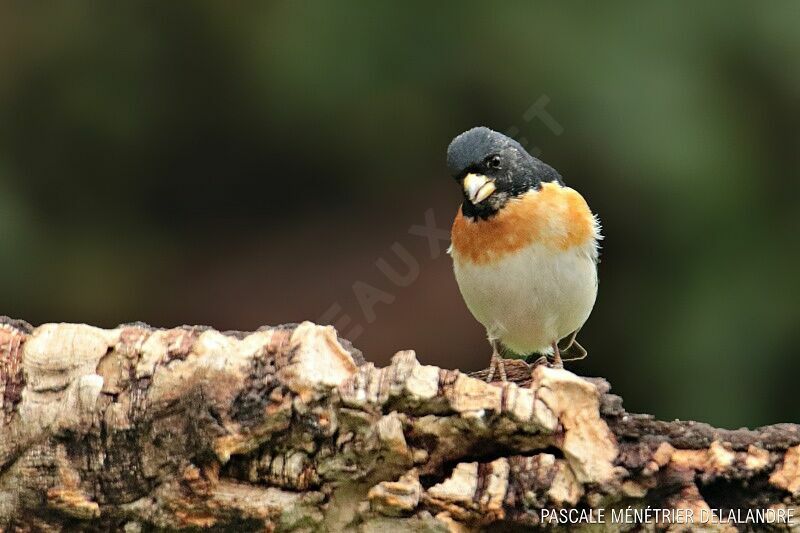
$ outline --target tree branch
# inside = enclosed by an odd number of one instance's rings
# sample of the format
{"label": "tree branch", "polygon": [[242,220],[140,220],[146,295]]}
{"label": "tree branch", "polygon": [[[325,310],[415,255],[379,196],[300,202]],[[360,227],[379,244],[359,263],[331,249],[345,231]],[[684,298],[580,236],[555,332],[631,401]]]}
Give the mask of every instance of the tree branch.
{"label": "tree branch", "polygon": [[[800,493],[800,426],[784,423],[755,430],[724,430],[693,422],[664,422],[647,415],[627,414],[604,380],[580,378],[566,370],[508,362],[509,383],[484,383],[479,377],[420,364],[412,351],[399,352],[388,367],[376,368],[330,328],[307,323],[260,329],[255,333],[219,332],[201,326],[159,330],[138,323],[107,330],[76,324],[47,324],[37,328],[0,317],[0,531],[125,530],[208,528],[236,530],[464,531],[502,525],[509,529],[555,528],[552,512],[559,509],[605,509],[607,523],[613,510],[650,508],[691,510],[769,508],[775,513],[793,512]],[[632,523],[607,524],[607,531],[630,530]],[[710,528],[736,531],[737,525],[722,522]]]}

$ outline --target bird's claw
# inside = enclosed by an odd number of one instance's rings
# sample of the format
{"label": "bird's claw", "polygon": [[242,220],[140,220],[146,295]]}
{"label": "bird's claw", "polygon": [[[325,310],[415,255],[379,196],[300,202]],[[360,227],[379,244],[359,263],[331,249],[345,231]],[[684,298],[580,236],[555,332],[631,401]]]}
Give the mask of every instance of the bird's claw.
{"label": "bird's claw", "polygon": [[541,356],[532,362],[528,363],[532,370],[538,366],[543,365],[548,365],[549,363],[547,356],[543,355],[541,355]]}
{"label": "bird's claw", "polygon": [[504,383],[508,381],[503,358],[499,353],[498,345],[494,342],[492,343],[493,349],[489,370],[486,379],[486,383],[491,383],[494,377],[495,371],[499,372],[500,380]]}

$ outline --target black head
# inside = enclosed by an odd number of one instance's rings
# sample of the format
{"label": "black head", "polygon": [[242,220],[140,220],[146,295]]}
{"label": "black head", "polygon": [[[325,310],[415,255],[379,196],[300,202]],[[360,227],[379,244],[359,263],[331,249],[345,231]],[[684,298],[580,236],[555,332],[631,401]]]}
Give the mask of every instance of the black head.
{"label": "black head", "polygon": [[518,142],[502,134],[485,127],[476,127],[457,136],[448,147],[447,162],[450,173],[462,186],[464,197],[462,212],[467,217],[489,218],[505,205],[510,199],[519,196],[532,189],[539,189],[542,182],[554,182],[563,183],[559,174],[551,167],[530,155]]}

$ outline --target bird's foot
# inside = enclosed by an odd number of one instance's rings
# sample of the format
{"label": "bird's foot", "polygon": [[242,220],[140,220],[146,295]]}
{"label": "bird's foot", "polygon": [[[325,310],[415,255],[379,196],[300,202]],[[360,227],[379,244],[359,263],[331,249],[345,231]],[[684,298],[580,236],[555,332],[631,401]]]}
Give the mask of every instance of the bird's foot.
{"label": "bird's foot", "polygon": [[541,365],[550,365],[549,360],[546,355],[541,355],[536,359],[531,361],[526,359],[526,362],[532,370],[533,369]]}
{"label": "bird's foot", "polygon": [[540,355],[534,360],[532,355],[525,359],[525,362],[531,370],[543,365],[549,368],[563,368],[563,362],[572,360],[570,359],[563,359],[558,360],[553,357],[546,355]]}
{"label": "bird's foot", "polygon": [[496,372],[498,372],[500,376],[500,380],[504,383],[508,381],[504,361],[499,352],[499,347],[496,342],[492,342],[493,351],[490,364],[489,371],[486,377],[486,382],[491,383]]}

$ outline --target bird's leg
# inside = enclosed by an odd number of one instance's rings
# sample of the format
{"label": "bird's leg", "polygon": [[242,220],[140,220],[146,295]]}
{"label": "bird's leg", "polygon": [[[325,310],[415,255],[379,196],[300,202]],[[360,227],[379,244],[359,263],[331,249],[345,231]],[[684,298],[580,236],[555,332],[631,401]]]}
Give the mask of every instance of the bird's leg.
{"label": "bird's leg", "polygon": [[494,377],[495,371],[499,371],[500,378],[502,382],[507,382],[507,377],[504,365],[504,361],[500,352],[500,342],[497,340],[489,340],[492,347],[492,353],[489,371],[486,378],[486,382],[490,383]]}
{"label": "bird's leg", "polygon": [[497,364],[494,354],[493,353],[490,362],[489,368],[485,381],[490,384],[494,376],[496,370]]}
{"label": "bird's leg", "polygon": [[561,357],[560,352],[557,341],[552,342],[553,354],[553,367],[558,368],[563,368],[563,363]]}

